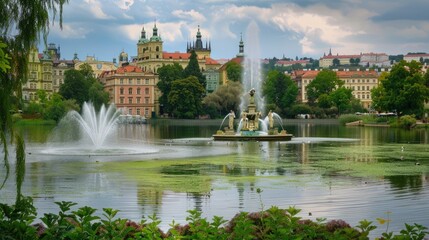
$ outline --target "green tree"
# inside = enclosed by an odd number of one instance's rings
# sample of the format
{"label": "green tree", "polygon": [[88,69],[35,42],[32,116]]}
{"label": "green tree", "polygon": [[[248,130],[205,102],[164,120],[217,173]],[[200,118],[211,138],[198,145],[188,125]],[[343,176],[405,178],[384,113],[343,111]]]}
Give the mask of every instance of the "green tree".
{"label": "green tree", "polygon": [[184,79],[173,81],[170,92],[168,98],[169,103],[172,107],[172,111],[175,117],[181,118],[185,118],[189,119],[197,117],[202,111],[202,97],[205,92],[205,90],[194,75],[189,77]]}
{"label": "green tree", "polygon": [[334,58],[332,62],[333,66],[336,67],[340,66],[340,60],[338,58]]}
{"label": "green tree", "polygon": [[171,111],[171,107],[168,101],[168,96],[171,90],[171,85],[174,80],[183,79],[183,70],[182,66],[177,63],[172,64],[174,65],[166,65],[159,68],[158,67],[159,81],[157,84],[158,89],[160,90],[162,94],[159,98],[159,102],[162,107],[161,110],[161,114],[168,113],[172,112]]}
{"label": "green tree", "polygon": [[314,80],[313,80],[308,84],[306,88],[308,100],[309,104],[313,104],[317,102],[318,98],[323,94],[330,95],[330,93],[336,89],[337,87],[341,87],[344,83],[339,79],[334,71],[326,69],[325,69],[321,71],[320,71]]}
{"label": "green tree", "polygon": [[105,91],[103,86],[98,80],[94,81],[89,89],[88,94],[88,100],[94,104],[92,105],[96,108],[94,109],[100,109],[102,105],[107,105],[109,102],[109,93]]}
{"label": "green tree", "polygon": [[54,18],[59,9],[59,21],[60,29],[62,26],[62,9],[67,0],[55,0],[35,1],[15,0],[17,1],[5,0],[0,3],[0,41],[3,54],[0,61],[0,99],[0,141],[3,147],[4,156],[3,159],[5,172],[1,174],[4,180],[0,187],[1,189],[9,176],[10,168],[8,157],[8,135],[12,142],[16,135],[16,170],[15,172],[17,188],[17,195],[16,202],[20,204],[21,194],[21,187],[25,170],[25,146],[22,137],[14,134],[12,123],[10,110],[14,108],[11,103],[12,96],[16,95],[18,99],[22,99],[22,84],[27,81],[28,71],[28,56],[31,47],[37,45],[41,34],[44,38],[45,46],[50,24],[49,17],[51,11]]}
{"label": "green tree", "polygon": [[65,115],[66,111],[66,106],[63,100],[62,96],[57,93],[54,93],[51,98],[47,104],[46,109],[44,116],[45,119],[51,119],[56,121],[57,123]]}
{"label": "green tree", "polygon": [[203,102],[204,107],[208,111],[209,115],[213,118],[224,116],[230,112],[230,109],[237,113],[240,103],[240,97],[242,93],[242,84],[238,82],[231,82],[226,85],[221,85],[217,90],[210,94],[204,97]]}
{"label": "green tree", "polygon": [[338,110],[338,114],[340,114],[350,108],[351,101],[353,98],[352,89],[347,88],[343,86],[334,90],[329,96],[329,97],[331,101],[335,106]]}
{"label": "green tree", "polygon": [[231,61],[229,61],[226,66],[226,69],[227,77],[230,81],[237,82],[241,82],[242,70],[242,66],[239,64],[235,62]]}
{"label": "green tree", "polygon": [[183,78],[187,78],[191,76],[195,76],[203,87],[205,90],[206,84],[206,79],[204,75],[202,73],[198,62],[197,55],[194,50],[193,52],[192,50],[188,65],[186,67],[183,72]]}
{"label": "green tree", "polygon": [[60,86],[59,93],[66,99],[75,99],[77,103],[81,106],[84,102],[88,100],[89,93],[90,83],[85,77],[81,70],[71,69],[64,72],[64,83]]}
{"label": "green tree", "polygon": [[298,88],[294,81],[291,80],[290,76],[280,72],[273,70],[268,73],[263,85],[263,92],[268,106],[270,104],[274,104],[283,111],[295,104],[298,93]]}
{"label": "green tree", "polygon": [[379,79],[379,86],[371,90],[373,101],[373,105],[380,111],[391,111],[396,110],[399,115],[410,115],[414,114],[417,116],[422,116],[424,109],[424,102],[429,100],[428,75],[423,75],[421,68],[421,63],[416,61],[408,62],[402,61],[393,66],[389,74],[386,75]]}

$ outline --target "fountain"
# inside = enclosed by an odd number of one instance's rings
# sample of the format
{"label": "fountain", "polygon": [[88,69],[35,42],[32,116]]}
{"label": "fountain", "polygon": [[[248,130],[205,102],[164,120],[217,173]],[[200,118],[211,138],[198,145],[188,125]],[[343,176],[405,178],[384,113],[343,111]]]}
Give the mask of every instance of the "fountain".
{"label": "fountain", "polygon": [[[223,140],[230,141],[239,140],[282,141],[286,141],[291,140],[292,135],[287,133],[283,128],[282,124],[282,120],[280,116],[270,110],[264,120],[262,119],[265,109],[264,98],[260,94],[262,91],[262,79],[260,58],[258,37],[259,33],[259,28],[255,22],[251,22],[248,27],[246,33],[246,40],[249,46],[246,52],[243,64],[243,85],[244,93],[241,98],[240,111],[241,111],[239,124],[236,132],[233,126],[235,115],[232,111],[223,119],[221,127],[226,118],[229,118],[229,126],[223,130],[219,129],[216,134],[213,135],[214,140]],[[280,133],[274,125],[276,119],[277,119],[281,129]]]}
{"label": "fountain", "polygon": [[125,145],[118,142],[118,137],[112,136],[117,132],[120,113],[113,104],[106,108],[103,104],[98,113],[92,104],[84,102],[82,109],[82,115],[75,111],[69,111],[53,132],[48,142],[47,147],[39,152],[42,154],[52,155],[95,156],[95,155],[102,156],[129,155],[158,152],[158,150],[144,146],[133,146],[133,144],[128,142]]}

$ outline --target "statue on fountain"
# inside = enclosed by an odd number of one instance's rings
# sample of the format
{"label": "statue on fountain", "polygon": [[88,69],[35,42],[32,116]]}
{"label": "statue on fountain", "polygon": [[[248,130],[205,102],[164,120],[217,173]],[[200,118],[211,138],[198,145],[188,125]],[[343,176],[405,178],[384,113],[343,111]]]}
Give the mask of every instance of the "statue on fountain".
{"label": "statue on fountain", "polygon": [[[255,108],[257,108],[255,98],[256,91],[252,88],[249,92],[248,99],[248,104],[246,110],[243,110],[240,115],[240,121],[236,131],[234,131],[234,124],[235,114],[232,110],[225,116],[224,121],[228,118],[229,122],[228,127],[225,127],[224,131],[219,129],[215,135],[213,135],[215,140],[244,140],[248,141],[251,140],[274,141],[281,141],[290,140],[292,136],[285,131],[281,125],[281,117],[270,110],[266,118],[262,118],[262,113]],[[278,132],[277,128],[274,128],[274,117],[278,118],[280,119],[279,123],[283,130]],[[223,120],[221,126],[222,128]]]}

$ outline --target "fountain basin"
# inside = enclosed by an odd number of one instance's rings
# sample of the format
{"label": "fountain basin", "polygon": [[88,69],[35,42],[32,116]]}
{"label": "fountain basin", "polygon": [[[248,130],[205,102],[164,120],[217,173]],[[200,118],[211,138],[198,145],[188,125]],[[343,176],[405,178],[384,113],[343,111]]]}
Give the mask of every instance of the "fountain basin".
{"label": "fountain basin", "polygon": [[243,130],[242,134],[237,134],[233,135],[227,134],[217,133],[213,135],[213,139],[216,141],[290,141],[294,135],[286,133],[285,131],[281,131],[280,133],[273,135],[263,134],[259,134],[256,132],[251,133],[253,134],[248,134],[248,132],[252,132],[253,131],[248,131],[244,132]]}

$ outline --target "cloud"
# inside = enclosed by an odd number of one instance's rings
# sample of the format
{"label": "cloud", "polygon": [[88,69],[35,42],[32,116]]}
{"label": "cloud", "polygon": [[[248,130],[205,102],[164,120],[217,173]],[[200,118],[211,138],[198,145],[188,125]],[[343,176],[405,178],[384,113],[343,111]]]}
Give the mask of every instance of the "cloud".
{"label": "cloud", "polygon": [[[171,42],[183,40],[183,35],[181,29],[186,26],[185,22],[176,22],[162,23],[158,22],[156,23],[158,30],[158,34],[164,42]],[[139,24],[128,24],[130,25],[118,26],[117,30],[126,36],[130,40],[137,42],[140,37],[140,35],[143,25]],[[144,24],[144,28],[146,32],[146,37],[149,38],[152,36],[153,24]]]}
{"label": "cloud", "polygon": [[95,18],[102,19],[111,19],[112,17],[107,15],[102,9],[101,6],[102,5],[99,1],[95,0],[83,0],[89,5],[89,9],[91,13],[92,13]]}
{"label": "cloud", "polygon": [[134,0],[117,0],[116,2],[115,0],[115,4],[121,9],[124,10],[128,10],[133,6],[134,2]]}
{"label": "cloud", "polygon": [[57,36],[58,37],[64,39],[85,39],[87,35],[88,34],[93,31],[92,29],[87,27],[83,27],[79,24],[73,24],[63,23],[63,29],[61,30],[58,25],[55,26],[50,29],[50,36],[53,37]]}
{"label": "cloud", "polygon": [[180,19],[190,20],[190,21],[202,23],[206,21],[206,19],[203,14],[200,13],[192,9],[193,10],[188,11],[178,10],[173,11],[172,14]]}

